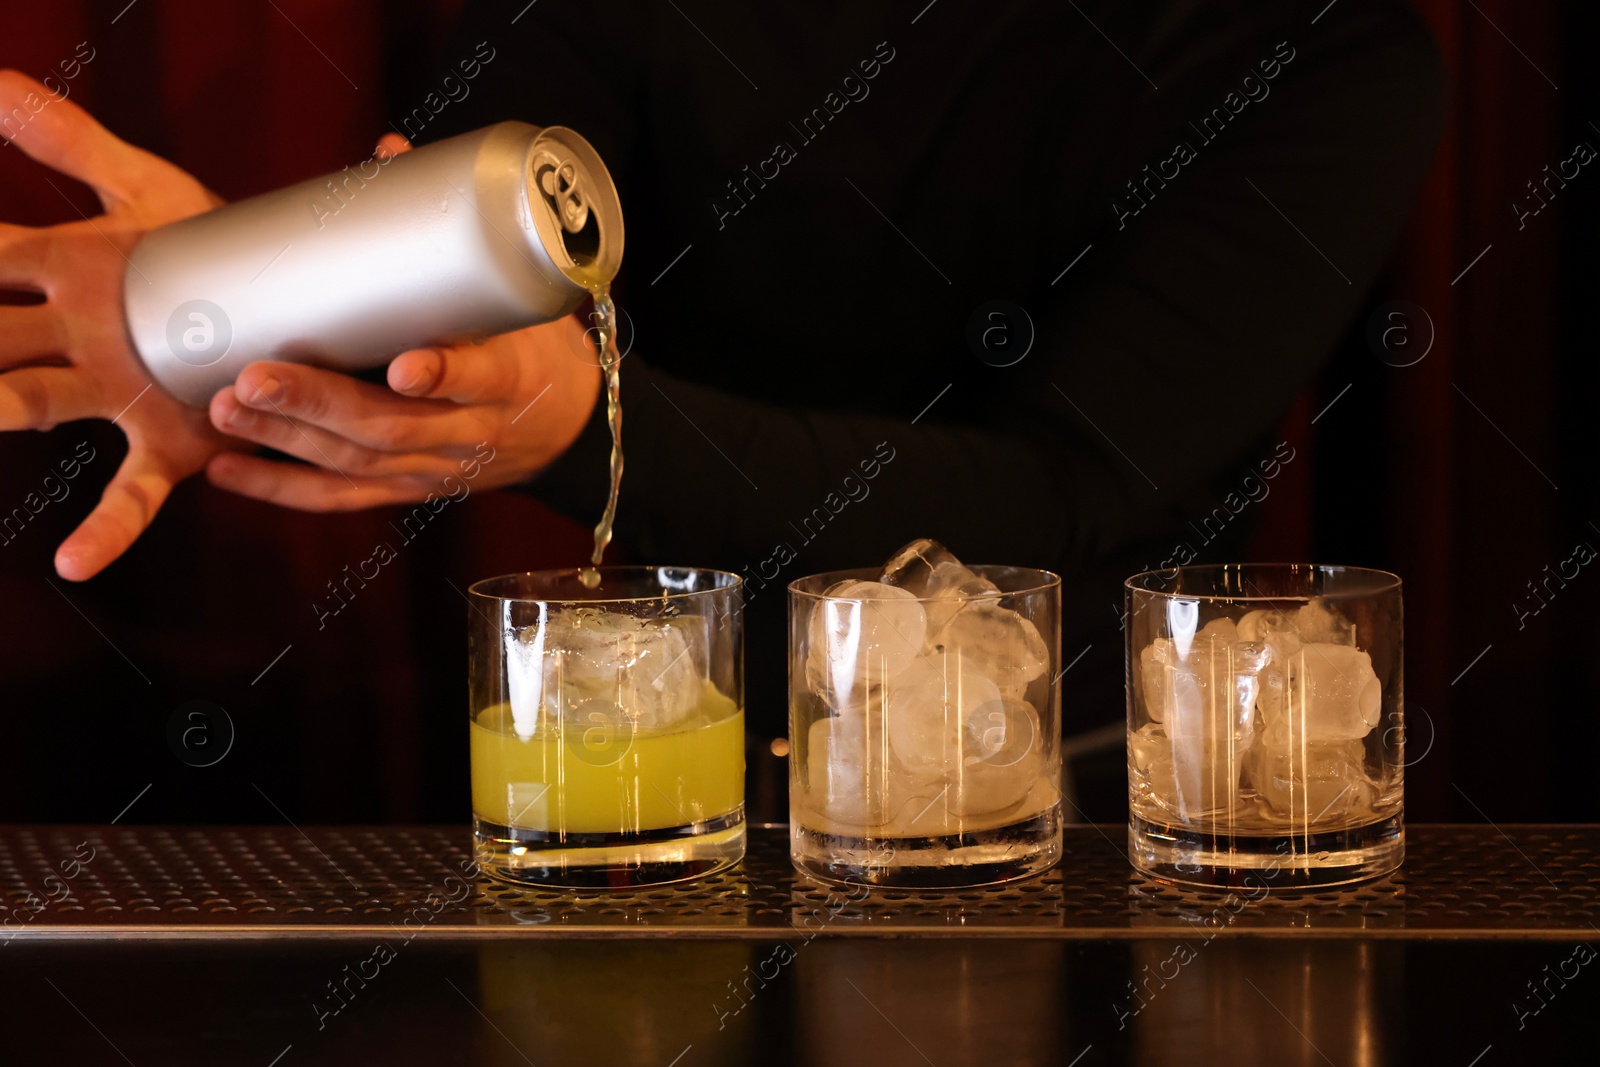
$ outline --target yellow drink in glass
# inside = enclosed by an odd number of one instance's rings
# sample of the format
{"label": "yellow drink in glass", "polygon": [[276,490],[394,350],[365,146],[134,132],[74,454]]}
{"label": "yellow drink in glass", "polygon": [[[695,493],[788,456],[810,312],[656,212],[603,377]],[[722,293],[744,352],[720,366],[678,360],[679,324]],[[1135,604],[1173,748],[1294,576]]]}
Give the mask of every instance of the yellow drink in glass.
{"label": "yellow drink in glass", "polygon": [[500,827],[547,832],[563,839],[567,835],[637,833],[706,823],[738,811],[742,807],[744,764],[743,712],[732,701],[705,682],[699,706],[686,724],[664,731],[633,730],[624,723],[581,723],[543,728],[524,741],[510,728],[508,707],[503,703],[483,710],[471,724],[471,769],[474,812],[479,819]]}
{"label": "yellow drink in glass", "polygon": [[475,857],[482,872],[509,882],[538,886],[628,888],[702,877],[737,863],[745,850],[742,583],[731,573],[660,565],[529,572],[485,580],[469,588],[469,726]]}

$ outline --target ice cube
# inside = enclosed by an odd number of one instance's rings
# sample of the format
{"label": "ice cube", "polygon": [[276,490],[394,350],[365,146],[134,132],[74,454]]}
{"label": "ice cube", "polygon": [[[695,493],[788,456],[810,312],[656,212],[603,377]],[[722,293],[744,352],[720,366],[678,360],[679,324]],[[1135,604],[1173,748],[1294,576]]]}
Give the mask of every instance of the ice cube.
{"label": "ice cube", "polygon": [[932,639],[934,652],[953,652],[965,657],[999,686],[1011,689],[1024,685],[1045,673],[1049,660],[1049,652],[1036,626],[1017,612],[994,603],[971,603],[955,613]]}
{"label": "ice cube", "polygon": [[1295,644],[1312,642],[1351,645],[1356,645],[1354,626],[1321,597],[1312,599],[1291,613],[1275,609],[1260,609],[1248,613],[1239,621],[1238,628],[1241,640],[1265,643],[1273,634],[1286,635],[1293,638],[1289,643],[1291,652]]}
{"label": "ice cube", "polygon": [[846,581],[829,588],[814,608],[808,626],[807,679],[813,690],[825,696],[836,709],[857,699],[869,687],[899,676],[923,656],[928,622],[922,605],[907,591],[876,582]]}
{"label": "ice cube", "polygon": [[1170,748],[1162,726],[1158,723],[1147,723],[1128,736],[1128,758],[1130,773],[1130,787],[1137,800],[1142,799],[1170,809],[1176,806],[1176,787]]}
{"label": "ice cube", "polygon": [[1038,694],[1034,693],[1034,683],[1020,683],[1000,686],[1002,698],[1009,701],[1020,703],[1038,704],[1043,702],[1043,690]]}
{"label": "ice cube", "polygon": [[930,539],[923,538],[913,541],[899,550],[885,566],[882,579],[885,584],[904,589],[920,598],[926,598],[959,595],[998,594],[998,588],[966,567],[942,545]]}
{"label": "ice cube", "polygon": [[1175,787],[1176,811],[1187,817],[1232,809],[1237,803],[1237,793],[1243,766],[1253,738],[1248,736],[1244,740],[1235,742],[1226,737],[1210,736],[1175,736],[1168,734]]}
{"label": "ice cube", "polygon": [[939,803],[949,791],[948,784],[937,776],[909,774],[896,759],[885,734],[881,715],[852,714],[820,718],[810,726],[804,759],[806,787],[802,802],[820,815],[849,827],[866,829],[885,836],[938,835],[950,832],[948,804]]}
{"label": "ice cube", "polygon": [[1260,638],[1253,638],[1266,652],[1266,663],[1258,678],[1259,683],[1257,701],[1258,717],[1264,721],[1275,721],[1282,718],[1282,709],[1287,699],[1288,677],[1287,666],[1300,651],[1301,643],[1298,637],[1287,629],[1274,629],[1269,626],[1246,626],[1251,620],[1248,615],[1240,624],[1240,634],[1260,634]]}
{"label": "ice cube", "polygon": [[1195,646],[1203,652],[1211,645],[1216,643],[1229,644],[1236,643],[1241,640],[1236,624],[1230,618],[1220,617],[1212,620],[1202,627],[1195,636]]}
{"label": "ice cube", "polygon": [[[1355,649],[1355,627],[1321,598],[1314,598],[1291,613],[1275,610],[1257,610],[1246,615],[1239,623],[1241,637],[1266,644],[1270,654],[1270,665],[1262,675],[1258,706],[1265,720],[1282,721],[1291,702],[1306,700],[1323,720],[1342,718],[1330,702],[1344,686],[1324,684],[1345,677],[1347,664],[1355,675],[1347,681],[1358,691],[1372,674],[1369,657]],[[1332,740],[1356,736],[1353,722],[1329,726],[1326,722],[1312,728],[1317,740]],[[1312,691],[1304,689],[1304,677],[1317,684]],[[1365,708],[1371,701],[1370,693],[1357,701]],[[1374,690],[1381,705],[1381,687]],[[1312,662],[1309,669],[1302,669],[1307,660]]]}
{"label": "ice cube", "polygon": [[1136,809],[1142,808],[1185,820],[1234,809],[1239,803],[1238,787],[1248,747],[1228,743],[1226,738],[1169,737],[1163,724],[1147,723],[1128,738],[1131,799]]}
{"label": "ice cube", "polygon": [[1377,725],[1382,712],[1382,687],[1375,673],[1368,653],[1348,645],[1316,642],[1303,644],[1281,661],[1276,658],[1264,675],[1260,707],[1267,727],[1285,729],[1297,745],[1301,740],[1319,742],[1361,739]]}
{"label": "ice cube", "polygon": [[1298,746],[1286,745],[1284,734],[1273,728],[1248,760],[1248,779],[1272,815],[1306,826],[1345,820],[1370,810],[1378,790],[1366,770],[1364,747],[1360,741],[1309,742]]}
{"label": "ice cube", "polygon": [[902,547],[887,562],[882,573],[883,583],[904,589],[918,597],[926,595],[935,570],[941,566],[960,567],[957,558],[939,543],[931,539],[919,538]]}
{"label": "ice cube", "polygon": [[1185,819],[1234,808],[1244,758],[1256,740],[1260,676],[1270,659],[1265,645],[1241,641],[1239,629],[1229,618],[1210,621],[1187,640],[1159,638],[1140,651],[1140,678],[1147,713],[1152,720],[1130,738],[1130,765],[1134,773],[1135,792],[1169,814]]}
{"label": "ice cube", "polygon": [[998,587],[966,567],[942,545],[929,539],[918,539],[901,548],[884,567],[883,580],[885,584],[905,589],[924,601],[929,620],[930,631],[937,631],[957,612],[974,603],[997,604],[1000,593]]}
{"label": "ice cube", "polygon": [[1140,651],[1140,677],[1147,716],[1156,722],[1168,723],[1168,735],[1226,735],[1236,742],[1244,742],[1253,730],[1261,673],[1271,660],[1266,646],[1238,640],[1239,632],[1230,619],[1215,619],[1195,634],[1185,653],[1175,639],[1158,638]]}
{"label": "ice cube", "polygon": [[1274,609],[1258,609],[1245,614],[1237,623],[1237,632],[1240,639],[1248,642],[1264,643],[1270,635],[1279,633],[1292,632],[1293,621],[1290,615]]}
{"label": "ice cube", "polygon": [[820,718],[811,725],[805,755],[807,778],[807,799],[813,809],[828,817],[852,826],[872,826],[883,822],[886,811],[886,786],[890,771],[888,747],[880,731],[868,731],[868,720],[860,716]]}
{"label": "ice cube", "polygon": [[712,661],[711,653],[714,631],[718,630],[718,623],[711,616],[695,614],[675,613],[657,619],[659,626],[676,631],[681,637],[688,650],[683,661],[691,666],[696,676],[703,678],[710,676]]}
{"label": "ice cube", "polygon": [[942,777],[961,764],[966,754],[965,735],[976,712],[985,705],[1002,700],[999,687],[964,656],[944,653],[916,661],[903,675],[885,682],[882,691],[882,712],[890,744],[899,763],[911,776],[929,780]]}
{"label": "ice cube", "polygon": [[1027,797],[1043,772],[1044,746],[1036,711],[1030,703],[1004,699],[979,706],[968,720],[963,738],[963,759],[954,769],[949,796],[951,810],[958,815],[971,816],[997,813],[1020,803]]}
{"label": "ice cube", "polygon": [[1159,723],[1165,719],[1166,674],[1173,656],[1172,643],[1168,638],[1158,638],[1140,650],[1139,659],[1139,672],[1145,712],[1149,719]]}
{"label": "ice cube", "polygon": [[981,602],[994,602],[1000,596],[1000,590],[991,580],[982,577],[958,562],[946,561],[935,566],[924,589],[923,597],[972,599]]}
{"label": "ice cube", "polygon": [[592,709],[602,704],[619,709],[629,729],[664,729],[683,723],[694,711],[701,697],[702,677],[689,652],[683,629],[663,620],[642,619],[622,613],[589,608],[567,610],[507,635],[508,685],[515,728],[520,737],[530,737],[536,728],[576,716],[578,708]]}
{"label": "ice cube", "polygon": [[1294,617],[1294,628],[1302,643],[1321,643],[1353,646],[1357,643],[1354,626],[1336,610],[1329,607],[1324,598],[1317,597],[1299,608]]}

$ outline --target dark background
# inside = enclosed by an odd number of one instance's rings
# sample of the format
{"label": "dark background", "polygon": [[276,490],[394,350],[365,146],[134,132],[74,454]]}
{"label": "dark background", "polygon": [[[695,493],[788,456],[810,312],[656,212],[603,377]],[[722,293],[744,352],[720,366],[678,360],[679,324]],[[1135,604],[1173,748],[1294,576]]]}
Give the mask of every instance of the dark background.
{"label": "dark background", "polygon": [[[1451,120],[1439,155],[1372,308],[1399,299],[1424,308],[1435,337],[1421,362],[1396,368],[1373,351],[1363,313],[1318,383],[1288,412],[1282,433],[1298,452],[1260,505],[1249,557],[1349,563],[1393,569],[1407,581],[1408,811],[1412,818],[1502,822],[1600,819],[1595,772],[1598,622],[1584,609],[1600,587],[1589,566],[1538,604],[1528,591],[1584,542],[1600,549],[1591,329],[1600,171],[1590,165],[1520,230],[1511,203],[1582,140],[1600,149],[1592,52],[1599,20],[1592,4],[1420,1],[1451,74]],[[482,576],[582,561],[588,531],[514,492],[477,493],[449,509],[320,631],[312,605],[344,568],[369,556],[399,509],[338,516],[299,515],[230,496],[194,480],[178,489],[148,535],[104,575],[78,587],[53,576],[52,550],[87,510],[123,451],[119,432],[100,422],[0,437],[0,510],[9,511],[84,440],[98,457],[14,542],[0,546],[0,820],[108,822],[136,798],[126,822],[466,821],[464,586]],[[0,63],[40,77],[87,39],[97,54],[73,83],[72,96],[123,137],[179,164],[231,200],[366,159],[399,101],[415,100],[443,75],[454,1],[148,0],[44,5],[3,4]],[[43,225],[95,212],[93,194],[0,147],[0,218]],[[1114,627],[1063,684],[1068,734],[1116,719],[1120,652]],[[238,734],[227,757],[209,768],[188,767],[168,747],[168,723],[193,699],[224,707]],[[1123,817],[1120,750],[1076,767],[1090,817]],[[781,764],[754,738],[756,817],[782,817]],[[1428,326],[1412,318],[1413,354],[1425,349]],[[781,633],[751,633],[751,642],[782,641]]]}

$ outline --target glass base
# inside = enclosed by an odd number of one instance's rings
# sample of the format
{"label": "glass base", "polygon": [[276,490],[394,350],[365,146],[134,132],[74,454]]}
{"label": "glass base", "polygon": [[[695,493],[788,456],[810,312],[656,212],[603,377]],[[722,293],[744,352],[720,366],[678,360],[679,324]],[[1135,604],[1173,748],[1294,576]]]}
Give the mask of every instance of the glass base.
{"label": "glass base", "polygon": [[1136,869],[1158,880],[1185,886],[1210,888],[1246,886],[1271,890],[1337,886],[1379,878],[1398,869],[1404,857],[1404,832],[1401,814],[1362,826],[1294,834],[1229,834],[1163,825],[1132,815],[1129,826],[1129,858]]}
{"label": "glass base", "polygon": [[567,888],[627,889],[677,882],[703,877],[738,863],[745,855],[746,837],[743,807],[726,815],[694,824],[636,832],[594,833],[561,833],[508,827],[474,817],[475,857],[483,872],[499,880],[522,885]]}
{"label": "glass base", "polygon": [[853,837],[813,830],[797,823],[791,823],[791,860],[802,873],[829,884],[917,888],[951,888],[985,886],[1030,877],[1053,867],[1061,855],[1062,835],[1059,805],[1053,805],[1042,813],[1005,826],[953,835],[926,837]]}

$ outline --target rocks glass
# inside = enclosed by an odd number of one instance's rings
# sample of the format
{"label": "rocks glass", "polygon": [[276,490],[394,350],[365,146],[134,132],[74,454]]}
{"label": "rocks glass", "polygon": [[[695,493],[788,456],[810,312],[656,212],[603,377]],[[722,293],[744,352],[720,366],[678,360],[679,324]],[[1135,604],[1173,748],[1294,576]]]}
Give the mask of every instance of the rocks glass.
{"label": "rocks glass", "polygon": [[1163,880],[1207,886],[1257,884],[1272,887],[1333,885],[1375,877],[1396,869],[1403,858],[1403,702],[1401,581],[1385,572],[1338,566],[1246,564],[1185,567],[1136,575],[1125,582],[1130,823],[1129,850],[1134,867]]}
{"label": "rocks glass", "polygon": [[1009,567],[963,567],[935,544],[891,569],[837,572],[800,579],[790,585],[791,857],[799,870],[826,881],[928,887],[981,885],[1027,876],[1054,865],[1061,849],[1059,726],[1059,578],[1047,572]]}
{"label": "rocks glass", "polygon": [[738,861],[745,851],[741,579],[726,572],[668,567],[599,567],[599,585],[586,589],[577,569],[516,574],[478,582],[469,589],[471,762],[476,858],[485,872],[505,880],[541,885],[627,887],[698,877]]}

